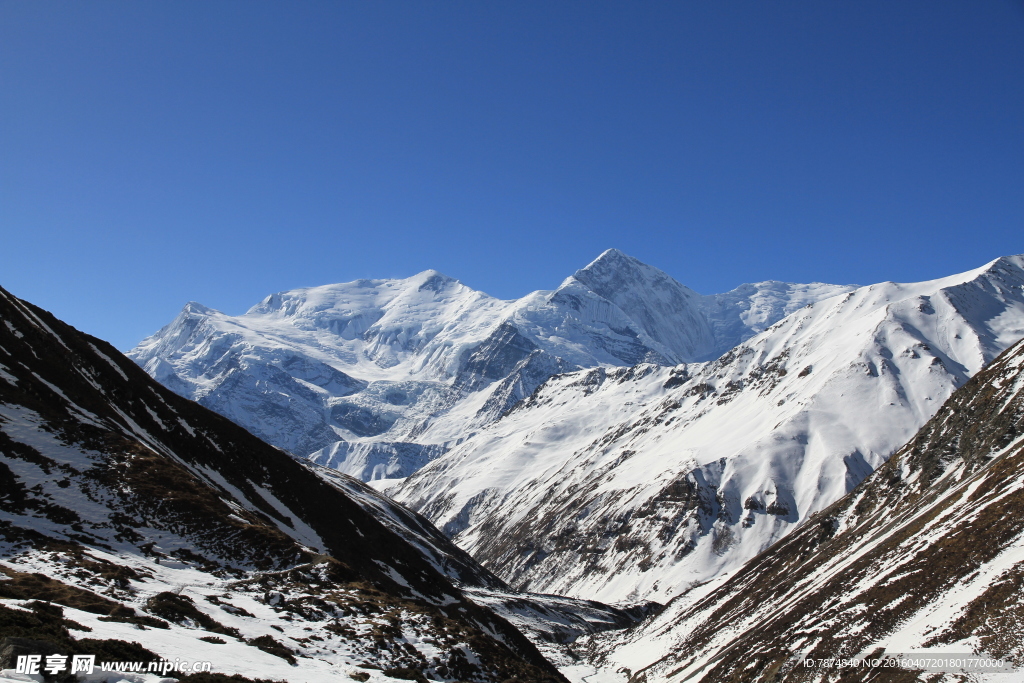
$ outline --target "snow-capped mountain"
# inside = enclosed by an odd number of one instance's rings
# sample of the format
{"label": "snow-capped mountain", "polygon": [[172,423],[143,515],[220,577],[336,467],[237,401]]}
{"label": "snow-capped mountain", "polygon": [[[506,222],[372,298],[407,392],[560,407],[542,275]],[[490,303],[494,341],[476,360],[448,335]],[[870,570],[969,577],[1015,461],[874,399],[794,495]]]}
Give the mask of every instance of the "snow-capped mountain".
{"label": "snow-capped mountain", "polygon": [[[1024,344],[1022,340],[956,392],[916,436],[850,494],[809,519],[802,527],[727,578],[718,580],[670,603],[659,616],[631,631],[590,642],[598,667],[586,672],[588,682],[769,680],[782,681],[829,680],[1019,680],[1019,676],[984,675],[984,669],[967,667],[957,676],[922,672],[944,655],[981,654],[984,659],[1003,658],[1011,669],[1024,666],[1024,514]],[[822,660],[880,657],[902,654],[912,670],[821,666]]]}
{"label": "snow-capped mountain", "polygon": [[[533,627],[534,635],[570,640],[580,634],[628,624],[645,613],[547,596],[516,594],[452,544],[427,521],[345,475],[299,462],[216,414],[163,388],[108,344],[83,334],[0,288],[0,634],[11,637],[0,651],[0,670],[12,664],[12,652],[43,654],[98,654],[102,659],[210,661],[221,672],[275,680],[481,680],[564,680],[528,639],[485,604]],[[470,598],[456,584],[472,587],[485,597]]]}
{"label": "snow-capped mountain", "polygon": [[468,552],[510,583],[524,589],[611,601],[642,597],[663,602],[695,585],[732,571],[790,532],[798,523],[841,498],[906,442],[959,386],[1024,334],[1024,256],[1001,258],[970,272],[924,283],[871,285],[807,305],[712,362],[666,367],[644,364],[628,368],[601,367],[554,376],[508,414],[388,491],[397,499],[424,514]]}
{"label": "snow-capped mountain", "polygon": [[539,291],[515,301],[498,300],[432,270],[403,280],[368,280],[288,291],[269,296],[242,316],[229,316],[195,303],[187,304],[177,318],[128,354],[152,376],[171,389],[222,414],[280,448],[366,480],[405,477],[499,417],[552,375],[582,368],[628,366],[643,362],[669,365],[714,358],[803,305],[851,289],[830,284],[796,285],[773,282],[746,285],[724,295],[701,296],[658,270],[612,249],[567,279],[555,291]]}

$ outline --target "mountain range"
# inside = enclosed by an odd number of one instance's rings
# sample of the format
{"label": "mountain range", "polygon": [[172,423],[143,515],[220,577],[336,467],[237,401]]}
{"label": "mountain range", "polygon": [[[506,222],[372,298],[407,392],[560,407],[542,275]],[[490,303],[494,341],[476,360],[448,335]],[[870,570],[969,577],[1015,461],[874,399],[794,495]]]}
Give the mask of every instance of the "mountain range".
{"label": "mountain range", "polygon": [[402,280],[368,280],[288,291],[269,296],[241,316],[228,316],[193,302],[186,305],[176,319],[127,354],[163,385],[224,415],[273,445],[362,479],[402,478],[500,417],[552,375],[584,368],[630,366],[641,362],[667,365],[712,359],[806,304],[851,289],[835,285],[765,282],[742,286],[724,295],[700,296],[659,270],[610,249],[551,291],[538,291],[514,301],[498,300],[433,270]]}
{"label": "mountain range", "polygon": [[1024,257],[1000,258],[978,269],[938,280],[912,284],[883,283],[864,287],[807,305],[711,362],[664,367],[644,363],[626,368],[599,367],[554,376],[502,418],[388,491],[397,500],[425,515],[483,564],[518,588],[612,601],[643,598],[661,602],[740,566],[851,490],[916,433],[952,393],[1024,333]]}
{"label": "mountain range", "polygon": [[128,354],[154,377],[289,452],[374,483],[427,518],[484,565],[519,589],[606,601],[666,600],[738,567],[851,490],[916,433],[948,396],[1024,333],[1024,258],[1006,256],[967,273],[921,283],[882,283],[863,287],[763,282],[720,295],[700,296],[664,273],[610,249],[551,292],[537,292],[517,301],[501,302],[432,271],[401,281],[363,281],[274,294],[242,316],[230,317],[190,304],[176,320]]}
{"label": "mountain range", "polygon": [[[0,663],[39,647],[133,659],[175,657],[229,661],[224,673],[295,680],[572,681],[576,683],[650,683],[669,681],[1005,680],[997,674],[817,668],[812,663],[889,654],[981,653],[1024,667],[1020,590],[1024,417],[1024,256],[1001,257],[977,269],[932,281],[864,286],[762,282],[706,297],[613,249],[550,290],[502,302],[432,270],[404,280],[369,280],[276,293],[237,317],[190,303],[174,321],[125,356],[0,289],[0,573],[0,647]],[[188,683],[219,683],[222,679],[177,677]]]}

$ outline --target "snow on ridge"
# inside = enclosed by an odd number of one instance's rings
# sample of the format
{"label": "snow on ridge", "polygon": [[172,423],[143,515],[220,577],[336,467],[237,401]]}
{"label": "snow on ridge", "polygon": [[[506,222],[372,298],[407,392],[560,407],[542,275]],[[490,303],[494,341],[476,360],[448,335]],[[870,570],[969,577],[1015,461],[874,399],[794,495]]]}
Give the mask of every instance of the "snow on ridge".
{"label": "snow on ridge", "polygon": [[[1019,515],[1023,437],[1006,415],[1020,416],[1023,381],[1018,371],[1024,351],[1021,341],[951,398],[938,415],[853,494],[844,498],[773,550],[753,560],[727,582],[717,581],[714,588],[673,601],[656,619],[629,633],[616,634],[590,647],[600,653],[599,667],[610,673],[626,666],[634,675],[661,680],[667,673],[684,680],[724,680],[745,667],[788,672],[787,657],[876,656],[878,652],[935,655],[972,652],[1020,663],[1021,634],[1013,616],[1020,611],[1020,591],[1004,590],[1019,581],[1024,559],[1024,538]],[[755,653],[770,653],[767,660],[751,661]]]}
{"label": "snow on ridge", "polygon": [[[163,385],[229,417],[270,443],[300,456],[344,451],[355,453],[353,444],[403,444],[430,447],[428,460],[495,420],[553,374],[579,368],[628,366],[640,363],[670,364],[715,356],[756,331],[757,325],[780,318],[791,295],[782,290],[769,306],[733,293],[729,303],[712,311],[704,298],[659,270],[610,249],[551,291],[539,291],[508,302],[477,291],[431,269],[402,280],[367,280],[291,290],[270,295],[241,316],[230,316],[193,302],[186,305],[174,321],[127,354]],[[365,467],[356,461],[333,460],[341,469],[365,476],[405,477],[427,460],[408,458],[404,469]],[[808,299],[833,292],[792,284],[793,298]],[[750,324],[741,319],[747,309],[759,311]],[[728,335],[715,332],[725,325]]]}
{"label": "snow on ridge", "polygon": [[642,597],[662,601],[690,586],[734,569],[794,528],[799,522],[849,491],[916,431],[953,391],[1024,333],[1024,257],[1006,257],[966,273],[923,283],[881,283],[838,294],[798,310],[711,363],[686,365],[626,378],[622,371],[586,370],[552,379],[512,413],[416,473],[389,493],[424,514],[508,582],[531,590],[613,601]]}

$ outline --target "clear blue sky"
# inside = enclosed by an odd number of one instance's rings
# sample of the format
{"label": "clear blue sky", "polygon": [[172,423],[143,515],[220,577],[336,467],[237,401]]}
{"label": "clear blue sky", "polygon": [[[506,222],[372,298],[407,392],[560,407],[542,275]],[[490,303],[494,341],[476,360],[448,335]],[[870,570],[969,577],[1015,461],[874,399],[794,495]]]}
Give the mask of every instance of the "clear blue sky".
{"label": "clear blue sky", "polygon": [[403,277],[433,267],[493,295],[508,298],[551,287],[612,245],[662,269],[704,294],[763,279],[855,283],[932,278],[972,268],[1002,254],[1024,252],[1024,1],[964,1],[515,2],[60,2],[0,0],[0,285],[125,350],[170,320],[188,299],[237,314],[272,291],[369,277]]}

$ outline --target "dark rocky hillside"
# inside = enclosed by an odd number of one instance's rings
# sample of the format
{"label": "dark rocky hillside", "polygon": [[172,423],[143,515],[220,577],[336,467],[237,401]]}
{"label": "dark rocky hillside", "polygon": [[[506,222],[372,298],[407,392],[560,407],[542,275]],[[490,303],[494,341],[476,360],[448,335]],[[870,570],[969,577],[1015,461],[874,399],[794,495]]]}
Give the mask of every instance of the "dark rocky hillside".
{"label": "dark rocky hillside", "polygon": [[[85,637],[114,643],[134,634],[156,655],[217,660],[228,674],[266,671],[272,680],[297,670],[298,680],[348,679],[348,667],[356,666],[355,676],[456,680],[564,680],[527,639],[503,619],[466,598],[453,582],[501,589],[501,583],[446,540],[423,519],[390,503],[390,518],[375,517],[373,501],[353,499],[333,477],[319,474],[224,418],[165,389],[110,345],[81,333],[0,288],[0,563],[4,634],[40,639],[71,652]],[[24,607],[44,600],[61,608]]]}

